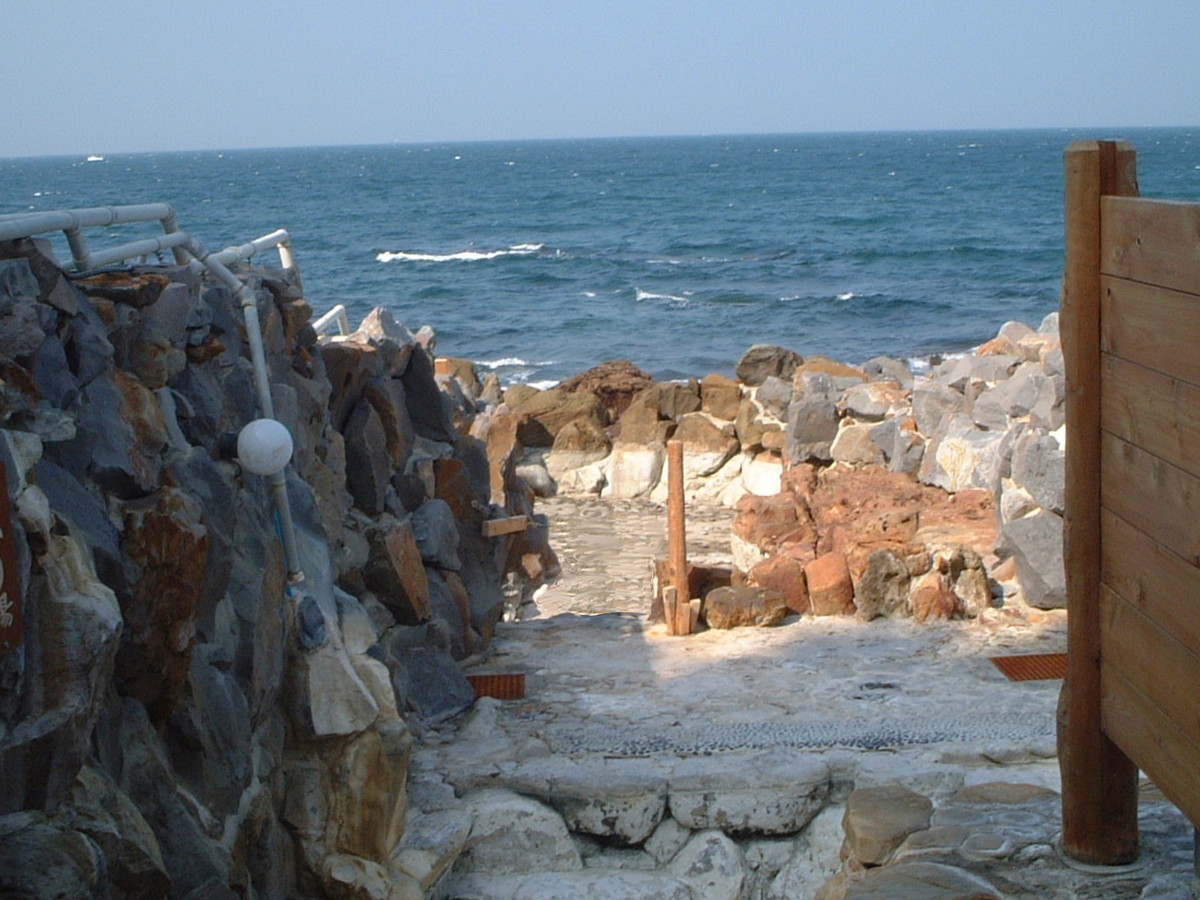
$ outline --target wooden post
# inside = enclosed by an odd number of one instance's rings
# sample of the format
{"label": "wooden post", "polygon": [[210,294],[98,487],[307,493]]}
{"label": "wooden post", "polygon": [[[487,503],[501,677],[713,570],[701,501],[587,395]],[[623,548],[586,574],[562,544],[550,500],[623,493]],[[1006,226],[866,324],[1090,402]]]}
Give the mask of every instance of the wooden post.
{"label": "wooden post", "polygon": [[1123,142],[1073,142],[1064,154],[1065,196],[1065,260],[1060,321],[1067,389],[1066,412],[1064,558],[1068,615],[1068,665],[1058,711],[1058,753],[1062,779],[1063,851],[1082,862],[1099,866],[1132,863],[1138,855],[1137,810],[1137,768],[1102,731],[1100,650],[1101,496],[1100,376],[1101,302],[1101,196],[1136,195],[1136,160],[1132,146]]}
{"label": "wooden post", "polygon": [[668,621],[672,635],[687,635],[691,633],[687,563],[683,463],[683,447],[681,441],[671,440],[667,444],[668,478],[668,536],[671,585],[675,590],[676,603],[672,614],[668,611]]}

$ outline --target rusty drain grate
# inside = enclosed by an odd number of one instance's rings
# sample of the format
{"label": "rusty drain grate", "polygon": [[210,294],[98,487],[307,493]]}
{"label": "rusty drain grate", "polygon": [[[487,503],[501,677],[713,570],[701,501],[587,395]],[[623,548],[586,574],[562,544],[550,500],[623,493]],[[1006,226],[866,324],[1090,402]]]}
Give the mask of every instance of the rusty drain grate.
{"label": "rusty drain grate", "polygon": [[525,695],[525,673],[494,673],[466,675],[467,679],[473,686],[475,693],[475,698],[486,697],[504,700],[523,699]]}
{"label": "rusty drain grate", "polygon": [[1064,678],[1066,673],[1067,653],[1052,653],[1050,654],[1036,654],[996,657],[991,658],[992,663],[1011,681],[1051,680]]}

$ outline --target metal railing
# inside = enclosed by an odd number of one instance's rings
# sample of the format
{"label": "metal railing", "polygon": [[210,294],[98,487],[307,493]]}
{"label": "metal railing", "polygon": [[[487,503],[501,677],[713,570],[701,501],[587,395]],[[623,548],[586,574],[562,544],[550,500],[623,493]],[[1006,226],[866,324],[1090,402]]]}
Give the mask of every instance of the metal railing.
{"label": "metal railing", "polygon": [[[263,249],[278,248],[281,265],[299,283],[299,274],[291,251],[288,233],[280,229],[244,244],[210,254],[188,233],[179,229],[175,211],[169,203],[154,203],[0,215],[0,240],[13,240],[61,231],[65,235],[72,254],[72,268],[78,273],[170,249],[177,263],[199,271],[206,271],[232,292],[242,307],[259,403],[264,418],[275,419],[256,300],[253,291],[229,269],[230,265],[246,261]],[[268,476],[278,517],[289,581],[292,585],[303,581],[284,474],[280,471]],[[96,252],[90,249],[83,233],[83,229],[153,221],[160,222],[163,236],[125,243]]]}

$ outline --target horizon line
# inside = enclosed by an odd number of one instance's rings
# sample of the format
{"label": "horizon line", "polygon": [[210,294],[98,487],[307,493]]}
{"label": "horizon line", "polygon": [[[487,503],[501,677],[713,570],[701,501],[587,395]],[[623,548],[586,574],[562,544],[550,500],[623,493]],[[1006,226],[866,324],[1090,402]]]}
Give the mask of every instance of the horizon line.
{"label": "horizon line", "polygon": [[[444,139],[332,143],[260,145],[134,150],[102,150],[38,154],[0,155],[0,160],[9,161],[79,157],[132,156],[183,153],[231,153],[288,150],[316,150],[350,148],[459,146],[526,143],[580,142],[778,137],[803,137],[884,134],[941,134],[966,133],[1103,131],[1179,130],[1200,127],[1198,123],[1191,125],[1153,125],[1095,126],[1088,125],[956,127],[934,128],[896,128],[790,131],[705,132],[666,134],[592,135],[545,137]],[[1101,139],[1111,139],[1115,135],[1110,135]]]}

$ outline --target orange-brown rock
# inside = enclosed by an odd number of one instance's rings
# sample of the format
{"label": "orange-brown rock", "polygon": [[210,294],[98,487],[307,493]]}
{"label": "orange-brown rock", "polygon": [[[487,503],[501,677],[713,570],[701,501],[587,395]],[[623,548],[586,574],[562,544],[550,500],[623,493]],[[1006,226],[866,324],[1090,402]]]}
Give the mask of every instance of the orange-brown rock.
{"label": "orange-brown rock", "polygon": [[701,410],[717,418],[730,421],[736,420],[740,409],[742,396],[740,386],[737,381],[717,373],[712,373],[701,379]]}
{"label": "orange-brown rock", "polygon": [[[571,393],[557,387],[542,391],[538,391],[520,400],[513,408],[520,418],[518,436],[524,446],[531,447],[552,446],[556,434],[569,422],[580,419],[590,420],[602,428],[607,414],[599,399],[593,394],[586,392]],[[506,403],[510,402],[506,394]]]}
{"label": "orange-brown rock", "polygon": [[843,554],[834,552],[819,557],[804,567],[804,571],[813,615],[840,615],[851,614],[855,611],[854,596],[854,587],[847,561]]}
{"label": "orange-brown rock", "polygon": [[950,619],[959,617],[962,612],[962,605],[954,592],[947,576],[935,569],[922,576],[913,583],[910,594],[910,602],[913,616],[919,623],[934,619]]}
{"label": "orange-brown rock", "polygon": [[644,406],[656,411],[661,419],[677,420],[688,413],[697,411],[701,409],[700,383],[694,379],[685,384],[670,382],[662,383],[654,382],[633,398],[629,408]]}
{"label": "orange-brown rock", "polygon": [[800,386],[800,377],[806,372],[818,372],[834,377],[848,377],[857,378],[863,381],[867,381],[867,375],[862,369],[819,355],[805,356],[802,364],[796,368],[793,378],[794,385]]}
{"label": "orange-brown rock", "polygon": [[[782,597],[787,608],[791,613],[806,614],[812,611],[804,568],[805,562],[785,551],[765,559],[753,567],[747,575],[747,583],[778,593]],[[789,550],[799,545],[789,545]]]}
{"label": "orange-brown rock", "polygon": [[362,571],[364,583],[396,617],[401,624],[416,625],[428,620],[432,614],[428,580],[412,527],[407,520],[392,522],[369,533],[370,548],[368,560]]}
{"label": "orange-brown rock", "polygon": [[780,624],[789,612],[783,596],[772,590],[754,586],[738,587],[729,586],[715,589],[705,596],[702,608],[704,618],[710,628],[721,629],[750,626],[769,627]]}
{"label": "orange-brown rock", "polygon": [[604,362],[557,385],[558,389],[571,393],[586,392],[595,395],[608,413],[607,422],[615,422],[628,408],[634,397],[653,383],[652,377],[628,360],[614,360]]}
{"label": "orange-brown rock", "polygon": [[140,575],[132,585],[132,597],[122,610],[124,629],[116,661],[116,674],[124,692],[141,701],[155,724],[162,724],[171,713],[182,695],[192,658],[210,540],[206,529],[201,523],[201,507],[192,497],[173,487],[167,487],[146,498],[125,505],[122,549],[140,569]]}
{"label": "orange-brown rock", "polygon": [[755,495],[745,495],[737,502],[737,512],[732,526],[733,534],[767,553],[774,553],[784,544],[815,540],[816,536],[813,522],[805,506],[797,503],[791,494],[782,493],[769,497],[762,497]]}
{"label": "orange-brown rock", "polygon": [[613,430],[617,440],[626,443],[645,445],[656,443],[664,443],[674,431],[674,423],[661,417],[658,411],[650,406],[634,404],[623,414]]}
{"label": "orange-brown rock", "polygon": [[513,412],[496,412],[487,417],[479,418],[473,431],[474,436],[484,441],[489,465],[491,502],[507,508],[508,491],[517,489],[515,474],[515,465],[522,453],[522,448],[517,436],[519,417]]}

